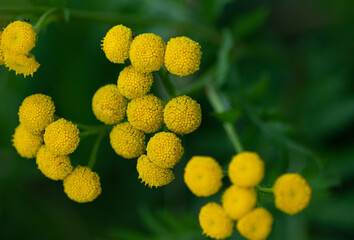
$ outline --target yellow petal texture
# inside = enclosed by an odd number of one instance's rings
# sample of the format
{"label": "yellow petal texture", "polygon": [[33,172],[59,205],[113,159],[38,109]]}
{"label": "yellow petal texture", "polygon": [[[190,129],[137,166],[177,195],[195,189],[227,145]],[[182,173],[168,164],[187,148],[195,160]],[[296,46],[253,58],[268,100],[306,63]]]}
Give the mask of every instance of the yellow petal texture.
{"label": "yellow petal texture", "polygon": [[[3,53],[1,47],[0,48],[0,64],[1,66],[4,62],[4,58]],[[1,46],[2,32],[1,30],[0,33],[0,46]]]}
{"label": "yellow petal texture", "polygon": [[229,177],[232,183],[241,187],[254,187],[260,183],[264,176],[264,162],[260,158],[257,153],[251,152],[243,152],[233,156],[228,168]]}
{"label": "yellow petal texture", "polygon": [[1,40],[0,47],[5,54],[9,53],[19,55],[27,55],[34,48],[36,39],[36,34],[31,24],[21,21],[16,21],[11,23],[4,29]]}
{"label": "yellow petal texture", "polygon": [[201,208],[199,215],[199,222],[201,227],[203,231],[203,234],[209,237],[216,239],[224,239],[232,235],[234,225],[232,220],[226,214],[223,208],[218,204],[214,202],[210,202]]}
{"label": "yellow petal texture", "polygon": [[238,220],[239,219],[249,212],[255,207],[257,200],[257,196],[256,191],[252,188],[242,188],[235,185],[231,185],[228,189],[226,189],[222,196],[222,204],[225,211],[228,216],[234,220]]}
{"label": "yellow petal texture", "polygon": [[53,180],[63,180],[66,176],[72,172],[73,168],[71,164],[70,159],[69,157],[65,155],[61,156],[56,155],[50,152],[44,144],[39,150],[36,157],[36,162],[39,170],[47,177]]}
{"label": "yellow petal texture", "polygon": [[162,38],[152,33],[145,33],[139,35],[135,37],[131,45],[129,53],[129,57],[132,64],[136,70],[144,73],[156,71],[160,69],[163,64],[164,59],[165,47],[165,43]]}
{"label": "yellow petal texture", "polygon": [[125,97],[129,99],[133,99],[144,96],[145,95],[149,92],[153,82],[153,77],[152,73],[142,73],[138,71],[135,70],[133,66],[128,66],[123,69],[120,73],[118,79],[117,84],[119,92]]}
{"label": "yellow petal texture", "polygon": [[41,146],[43,141],[43,137],[42,134],[35,134],[30,132],[20,124],[15,130],[15,132],[12,137],[13,146],[14,146],[20,156],[26,158],[34,158],[36,155]]}
{"label": "yellow petal texture", "polygon": [[97,173],[93,172],[89,167],[78,166],[64,179],[63,183],[64,187],[64,191],[70,199],[79,203],[83,203],[90,202],[96,199],[100,195],[102,190],[101,188],[100,179]]}
{"label": "yellow petal texture", "polygon": [[128,103],[127,112],[127,116],[128,120],[132,126],[147,133],[157,132],[161,128],[163,121],[163,111],[164,105],[162,100],[151,94],[149,94],[142,97],[134,99]]}
{"label": "yellow petal texture", "polygon": [[119,155],[125,158],[129,159],[138,157],[144,153],[145,149],[145,134],[141,131],[131,126],[130,122],[126,122],[117,125],[113,128],[110,134],[110,143],[115,152]]}
{"label": "yellow petal texture", "polygon": [[160,187],[168,184],[174,180],[174,176],[173,172],[169,169],[164,169],[157,166],[152,163],[146,155],[142,155],[138,158],[137,163],[137,169],[139,176],[138,178],[142,180],[142,182],[143,182],[151,188],[154,187]]}
{"label": "yellow petal texture", "polygon": [[25,77],[29,75],[33,76],[33,75],[38,69],[40,65],[35,59],[33,55],[20,55],[14,54],[10,52],[5,52],[4,56],[4,60],[5,66],[9,68],[9,70],[12,70],[16,72],[16,76],[18,74],[23,74],[24,76]]}
{"label": "yellow petal texture", "polygon": [[132,40],[132,33],[131,29],[122,25],[119,25],[112,27],[107,33],[103,40],[101,45],[106,57],[110,61],[114,63],[124,63],[124,62],[129,56],[129,51]]}
{"label": "yellow petal texture", "polygon": [[277,208],[286,213],[290,215],[293,215],[298,213],[308,206],[310,201],[312,192],[311,188],[307,182],[300,174],[294,173],[287,173],[280,176],[276,181],[272,189],[275,197],[275,204]]}
{"label": "yellow petal texture", "polygon": [[200,105],[194,100],[188,96],[184,95],[179,97],[174,98],[165,105],[164,112],[164,121],[168,129],[178,134],[182,135],[190,133],[196,130],[200,126],[202,118],[202,114]]}
{"label": "yellow petal texture", "polygon": [[79,135],[79,130],[75,124],[62,118],[50,124],[45,130],[44,137],[44,141],[49,150],[54,154],[59,155],[67,155],[75,151],[78,145],[80,140]]}
{"label": "yellow petal texture", "polygon": [[191,74],[199,70],[200,63],[202,54],[200,45],[196,42],[187,37],[183,36],[182,37],[178,37],[170,39],[166,46],[166,50],[164,60],[165,65],[168,71],[173,74],[177,75],[181,77]]}
{"label": "yellow petal texture", "polygon": [[24,99],[20,107],[18,112],[19,118],[20,123],[29,131],[36,133],[42,132],[48,125],[54,121],[54,116],[55,108],[54,103],[50,97],[46,95],[42,94],[35,94],[29,96]]}
{"label": "yellow petal texture", "polygon": [[163,168],[171,168],[175,166],[180,160],[184,152],[184,149],[182,145],[181,141],[174,133],[168,132],[160,132],[151,137],[147,145],[147,155],[151,161],[153,163],[157,166]]}
{"label": "yellow petal texture", "polygon": [[127,102],[125,98],[120,94],[116,85],[112,84],[108,84],[98,89],[94,95],[92,101],[92,106],[93,112],[97,119],[102,122],[106,124],[114,124],[118,123],[124,119],[127,106]]}
{"label": "yellow petal texture", "polygon": [[260,207],[255,209],[240,219],[237,223],[237,228],[240,234],[246,238],[250,240],[262,240],[267,238],[271,231],[273,222],[273,218],[272,215],[264,208]]}
{"label": "yellow petal texture", "polygon": [[184,180],[187,186],[193,194],[199,197],[207,197],[212,195],[218,192],[222,185],[222,181],[223,175],[221,167],[217,161],[214,158],[206,156],[195,156],[190,159],[185,168],[184,175]]}

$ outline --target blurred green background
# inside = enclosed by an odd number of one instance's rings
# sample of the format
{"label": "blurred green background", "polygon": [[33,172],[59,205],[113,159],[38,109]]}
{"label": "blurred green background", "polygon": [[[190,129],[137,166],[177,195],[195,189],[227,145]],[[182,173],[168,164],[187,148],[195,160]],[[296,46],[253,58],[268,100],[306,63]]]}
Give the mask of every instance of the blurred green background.
{"label": "blurred green background", "polygon": [[[261,204],[272,212],[275,220],[274,227],[269,239],[353,239],[354,188],[354,137],[354,1],[348,0],[329,1],[299,0],[264,1],[260,0],[175,0],[171,1],[161,0],[96,0],[0,0],[0,26],[4,27],[11,21],[27,17],[34,25],[43,12],[56,5],[64,9],[65,14],[57,14],[52,22],[40,32],[34,54],[41,65],[33,77],[24,78],[0,65],[0,239],[120,239],[124,240],[143,239],[204,239],[198,223],[198,213],[201,206],[210,201],[220,202],[221,191],[210,198],[196,198],[186,187],[183,181],[183,168],[192,155],[209,155],[215,157],[225,169],[235,151],[222,127],[222,121],[236,125],[245,149],[258,152],[266,163],[266,178],[262,181],[262,186],[272,186],[276,177],[285,172],[299,172],[308,180],[313,189],[313,196],[309,207],[297,215],[290,217],[275,209],[272,196],[261,194]],[[23,99],[30,94],[39,93],[50,95],[56,104],[56,114],[76,122],[99,125],[91,110],[91,98],[99,87],[116,81],[119,73],[124,66],[110,63],[100,48],[100,41],[111,27],[122,23],[137,33],[151,32],[160,35],[166,42],[172,37],[185,35],[201,43],[203,54],[200,72],[184,78],[172,77],[180,93],[188,93],[202,105],[203,121],[201,127],[195,132],[182,138],[186,152],[181,162],[174,169],[176,179],[170,185],[156,189],[147,188],[137,179],[136,160],[125,160],[116,155],[105,138],[99,149],[98,158],[94,170],[101,176],[102,195],[92,203],[78,204],[67,198],[63,191],[62,183],[46,179],[37,168],[34,160],[22,159],[11,145],[11,137],[18,122],[17,110]],[[214,84],[221,92],[226,109],[224,113],[215,113],[207,99],[204,89],[205,84]],[[90,137],[83,140],[77,150],[71,157],[73,165],[86,164],[95,138]],[[169,99],[160,82],[155,80],[153,92],[165,100]],[[244,239],[235,232],[231,239]],[[230,184],[225,177],[224,188]]]}

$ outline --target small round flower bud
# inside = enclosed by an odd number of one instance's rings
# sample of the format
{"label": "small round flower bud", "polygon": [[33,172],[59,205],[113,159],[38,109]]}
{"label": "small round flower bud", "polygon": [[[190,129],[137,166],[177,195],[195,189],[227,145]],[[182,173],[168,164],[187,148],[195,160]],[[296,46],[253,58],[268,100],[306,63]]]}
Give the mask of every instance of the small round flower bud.
{"label": "small round flower bud", "polygon": [[15,130],[15,132],[12,139],[13,145],[17,151],[20,156],[26,158],[34,158],[36,155],[41,146],[43,141],[43,137],[42,134],[35,134],[30,132],[20,124]]}
{"label": "small round flower bud", "polygon": [[147,145],[147,155],[153,164],[159,167],[164,168],[171,168],[175,166],[180,160],[184,152],[184,149],[179,138],[173,133],[169,132],[160,132],[151,137]]}
{"label": "small round flower bud", "polygon": [[67,155],[75,151],[78,145],[80,140],[79,135],[79,130],[75,124],[62,118],[50,124],[45,130],[44,137],[44,141],[49,150],[54,154],[59,155]]}
{"label": "small round flower bud", "polygon": [[12,70],[16,72],[16,76],[18,74],[23,74],[25,78],[29,75],[33,76],[33,75],[38,69],[40,65],[35,59],[33,55],[17,55],[10,53],[12,52],[7,52],[5,56],[4,55],[4,60],[5,66]]}
{"label": "small round flower bud", "polygon": [[125,98],[120,94],[116,85],[112,84],[108,84],[98,89],[94,95],[92,101],[92,106],[93,112],[97,119],[102,122],[106,124],[114,124],[118,123],[124,119],[127,106],[127,102]]}

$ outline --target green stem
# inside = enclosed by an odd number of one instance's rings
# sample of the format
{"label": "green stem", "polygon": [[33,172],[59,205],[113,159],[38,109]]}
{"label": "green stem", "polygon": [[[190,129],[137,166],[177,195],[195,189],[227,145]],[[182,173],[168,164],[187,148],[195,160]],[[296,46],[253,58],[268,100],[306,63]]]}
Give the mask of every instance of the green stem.
{"label": "green stem", "polygon": [[257,186],[255,187],[258,192],[261,192],[269,194],[273,194],[273,192],[272,188],[263,187],[259,186]]}
{"label": "green stem", "polygon": [[[208,84],[205,88],[206,93],[207,97],[215,112],[220,113],[220,112],[224,112],[226,110],[223,102],[219,93],[215,87],[210,84]],[[243,152],[244,151],[236,130],[233,124],[229,123],[223,123],[223,127],[229,138],[237,153]]]}
{"label": "green stem", "polygon": [[55,8],[52,8],[43,13],[41,17],[39,19],[34,27],[33,27],[35,32],[38,34],[43,27],[47,24],[48,24],[48,20],[50,16],[58,10],[60,9],[57,7],[53,7]]}
{"label": "green stem", "polygon": [[175,87],[171,81],[169,77],[169,74],[167,70],[163,68],[161,68],[156,74],[161,81],[168,94],[170,98],[176,97],[177,96],[177,92]]}
{"label": "green stem", "polygon": [[104,134],[108,133],[112,128],[113,127],[109,125],[105,125],[93,126],[91,127],[87,125],[83,125],[79,124],[78,125],[80,129],[80,125],[82,126],[86,126],[86,128],[82,128],[86,130],[82,132],[80,132],[80,138],[86,137],[91,135]]}
{"label": "green stem", "polygon": [[102,140],[105,135],[106,134],[102,133],[98,135],[96,140],[92,148],[89,160],[87,166],[92,169],[93,168],[95,164],[97,159],[97,155],[100,144]]}

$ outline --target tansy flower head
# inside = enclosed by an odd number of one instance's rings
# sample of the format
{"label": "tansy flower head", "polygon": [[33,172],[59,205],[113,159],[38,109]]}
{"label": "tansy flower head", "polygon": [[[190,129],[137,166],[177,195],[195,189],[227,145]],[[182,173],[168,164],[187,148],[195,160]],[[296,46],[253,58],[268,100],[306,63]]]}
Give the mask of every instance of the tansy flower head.
{"label": "tansy flower head", "polygon": [[129,57],[134,68],[138,71],[146,73],[147,72],[151,72],[159,70],[163,64],[164,59],[165,47],[165,43],[162,38],[152,33],[146,33],[136,36],[132,42],[129,53]]}
{"label": "tansy flower head", "polygon": [[194,100],[188,96],[183,96],[174,98],[170,101],[169,101],[164,109],[164,121],[168,129],[178,134],[184,135],[192,132],[196,130],[200,126],[202,118],[201,108],[199,104]]}
{"label": "tansy flower head", "polygon": [[1,66],[4,62],[4,58],[3,53],[1,47],[1,41],[2,35],[2,31],[0,31],[0,64]]}
{"label": "tansy flower head", "polygon": [[127,109],[127,117],[132,126],[147,133],[155,132],[161,128],[163,121],[163,109],[164,105],[162,100],[151,94],[149,94],[142,97],[134,99],[129,102]]}
{"label": "tansy flower head", "polygon": [[110,144],[117,154],[123,157],[128,159],[135,158],[139,156],[144,153],[145,149],[145,136],[143,132],[131,126],[130,122],[126,122],[117,125],[113,128],[110,134]]}
{"label": "tansy flower head", "polygon": [[273,218],[272,215],[264,208],[260,207],[255,209],[240,219],[237,223],[237,228],[240,234],[246,238],[250,240],[262,240],[267,238],[271,231],[273,222]]}
{"label": "tansy flower head", "polygon": [[145,94],[149,92],[153,82],[153,77],[152,73],[142,73],[138,71],[137,72],[133,66],[128,66],[121,71],[118,78],[117,84],[119,92],[124,96],[129,99],[132,99],[144,96]]}
{"label": "tansy flower head", "polygon": [[253,187],[259,184],[262,179],[263,179],[264,175],[264,163],[256,153],[252,152],[243,152],[234,156],[231,161],[229,165],[228,174],[229,172],[229,177],[232,183],[241,187]]}
{"label": "tansy flower head", "polygon": [[26,158],[34,158],[36,155],[42,144],[43,140],[43,138],[42,134],[35,134],[30,132],[20,124],[15,130],[15,132],[12,139],[13,145],[17,151],[20,156]]}
{"label": "tansy flower head", "polygon": [[35,59],[33,55],[19,55],[11,53],[12,52],[7,52],[4,56],[4,60],[5,66],[12,70],[16,72],[16,76],[18,74],[23,74],[24,76],[25,77],[29,75],[33,76],[33,72],[34,74],[38,69],[40,65]]}
{"label": "tansy flower head", "polygon": [[151,137],[147,145],[147,155],[151,161],[153,163],[157,166],[164,168],[171,168],[175,166],[180,160],[184,152],[184,149],[179,138],[173,133],[167,132],[160,132]]}
{"label": "tansy flower head", "polygon": [[225,211],[228,216],[234,220],[238,220],[239,219],[252,210],[256,204],[257,200],[257,196],[256,191],[252,188],[241,188],[235,185],[232,185],[223,193],[222,198],[222,204]]}
{"label": "tansy flower head", "polygon": [[83,203],[90,202],[96,199],[101,193],[101,188],[100,179],[97,173],[93,172],[89,167],[77,166],[63,181],[64,188],[64,192],[66,193],[69,198],[79,203]]}
{"label": "tansy flower head", "polygon": [[97,119],[106,124],[115,124],[121,121],[125,116],[127,106],[127,102],[125,98],[120,94],[116,85],[112,84],[108,84],[98,89],[94,95],[92,101],[92,106],[93,112]]}
{"label": "tansy flower head", "polygon": [[221,188],[222,184],[222,179],[223,175],[221,167],[217,161],[214,158],[205,156],[193,156],[187,164],[185,168],[184,176],[184,180],[186,184],[193,194],[199,197],[206,197],[210,196],[214,194]]}
{"label": "tansy flower head", "polygon": [[36,34],[31,24],[21,21],[16,21],[11,23],[5,28],[3,32],[1,41],[0,46],[5,55],[8,53],[19,55],[26,55],[35,47]]}
{"label": "tansy flower head", "polygon": [[151,188],[154,187],[160,187],[168,184],[174,180],[174,176],[173,172],[169,169],[164,169],[157,166],[152,163],[146,155],[142,155],[138,158],[137,163],[137,169],[139,176],[138,178],[142,180],[142,182],[143,182]]}
{"label": "tansy flower head", "polygon": [[39,170],[47,177],[53,180],[62,180],[69,174],[70,174],[73,169],[69,157],[64,155],[63,156],[59,156],[54,154],[50,151],[49,151],[47,146],[43,145],[39,150],[36,157],[36,162]]}
{"label": "tansy flower head", "polygon": [[300,174],[294,173],[288,173],[280,176],[276,181],[272,189],[275,197],[275,204],[277,208],[286,213],[290,215],[293,215],[298,213],[308,206],[311,198],[311,192],[312,192],[311,188],[306,181]]}
{"label": "tansy flower head", "polygon": [[129,51],[132,40],[132,33],[131,29],[122,25],[117,25],[110,29],[102,41],[102,48],[108,60],[114,63],[123,63],[127,59],[129,55]]}
{"label": "tansy flower head", "polygon": [[62,118],[50,124],[45,130],[44,137],[44,141],[49,150],[54,154],[59,155],[67,155],[75,151],[78,145],[80,140],[79,135],[79,129],[73,123]]}
{"label": "tansy flower head", "polygon": [[35,94],[25,98],[20,106],[18,114],[20,123],[29,131],[36,133],[42,132],[48,125],[54,121],[54,116],[55,108],[54,103],[50,97],[46,95],[40,94]]}
{"label": "tansy flower head", "polygon": [[199,222],[204,234],[209,237],[217,239],[223,239],[231,236],[233,231],[233,222],[226,214],[223,208],[218,204],[214,202],[211,202],[202,207],[199,214]]}
{"label": "tansy flower head", "polygon": [[200,45],[196,42],[187,37],[183,36],[182,37],[178,37],[170,39],[166,46],[166,50],[164,60],[165,65],[168,71],[173,74],[177,75],[181,77],[191,74],[199,70],[200,62],[202,53],[201,50]]}

